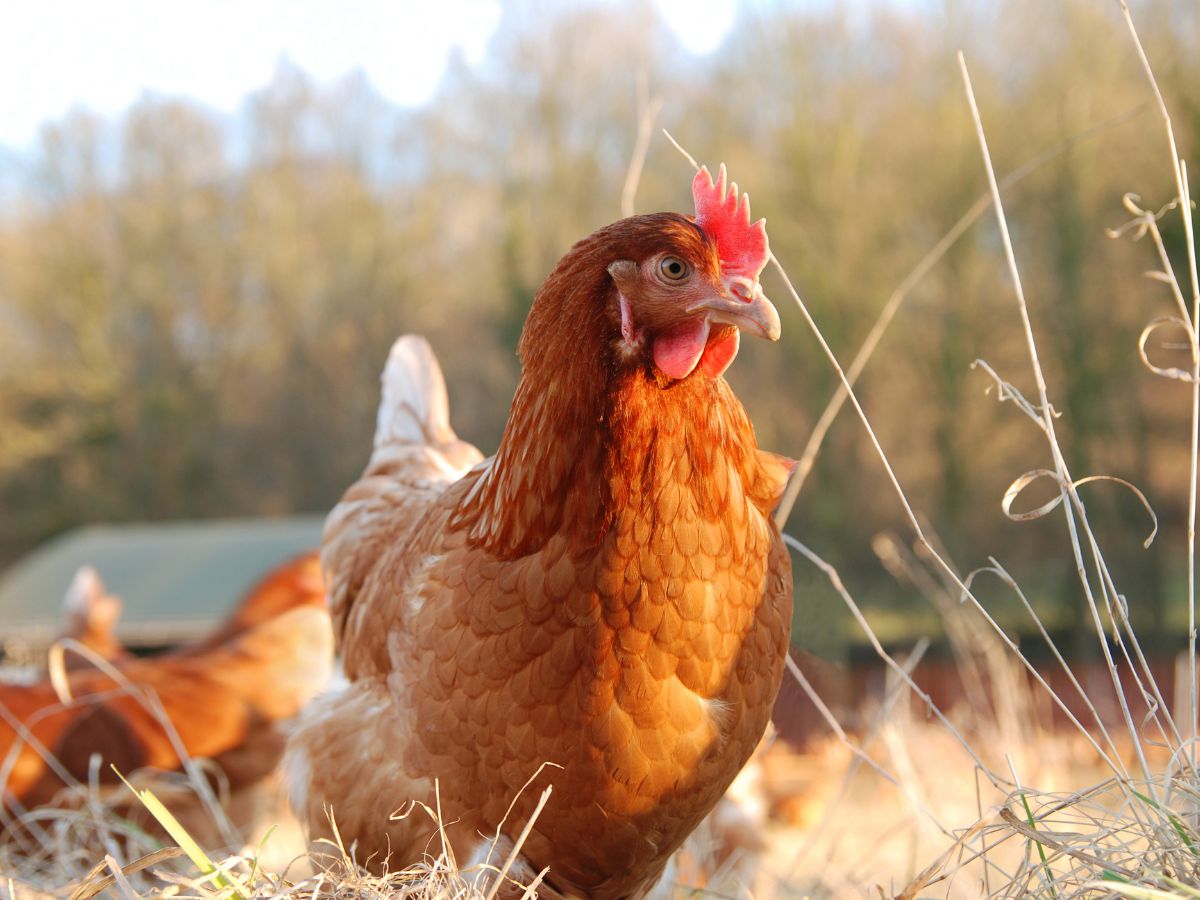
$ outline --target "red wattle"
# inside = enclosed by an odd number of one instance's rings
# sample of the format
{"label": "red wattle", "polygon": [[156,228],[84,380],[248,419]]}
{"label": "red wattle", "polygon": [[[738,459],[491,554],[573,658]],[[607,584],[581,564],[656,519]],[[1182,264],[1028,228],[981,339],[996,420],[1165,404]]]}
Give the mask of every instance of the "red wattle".
{"label": "red wattle", "polygon": [[709,324],[703,317],[690,320],[655,338],[652,345],[652,354],[655,363],[662,372],[672,379],[682,379],[692,372],[704,353],[709,331]]}
{"label": "red wattle", "polygon": [[738,351],[740,343],[740,331],[735,328],[727,328],[724,333],[720,334],[708,343],[707,348],[702,357],[700,365],[703,372],[713,378],[720,377],[732,362]]}

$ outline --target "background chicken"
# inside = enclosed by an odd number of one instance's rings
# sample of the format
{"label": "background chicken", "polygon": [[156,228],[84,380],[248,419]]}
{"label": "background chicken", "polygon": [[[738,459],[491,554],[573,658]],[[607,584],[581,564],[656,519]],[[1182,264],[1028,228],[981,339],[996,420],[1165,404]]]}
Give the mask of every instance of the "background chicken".
{"label": "background chicken", "polygon": [[751,225],[748,200],[727,189],[723,167],[715,185],[705,169],[693,181],[697,217],[664,213],[621,220],[574,245],[537,292],[519,345],[523,373],[499,450],[485,462],[449,428],[442,376],[426,343],[410,336],[396,343],[386,369],[374,452],[364,475],[328,517],[323,557],[349,686],[310,704],[288,751],[293,801],[315,834],[328,833],[327,808],[360,860],[408,862],[427,850],[432,826],[421,814],[388,820],[411,799],[438,805],[459,861],[499,861],[526,823],[543,785],[556,788],[522,848],[527,874],[550,868],[545,884],[562,893],[606,897],[637,896],[657,883],[671,854],[716,802],[749,756],[765,727],[782,672],[791,612],[791,568],[769,513],[780,495],[790,465],[758,449],[746,414],[721,375],[737,352],[740,329],[775,340],[780,322],[757,282],[768,255],[764,222]]}
{"label": "background chicken", "polygon": [[[66,639],[82,646],[100,658],[112,662],[128,660],[133,657],[116,637],[115,626],[120,617],[123,606],[121,599],[107,591],[99,575],[92,566],[84,566],[77,571],[64,597],[63,610],[63,628],[59,641]],[[91,661],[68,646],[63,655],[64,666],[68,670],[87,668],[92,665]]]}
{"label": "background chicken", "polygon": [[0,724],[0,759],[4,759],[4,795],[24,808],[49,803],[69,780],[87,781],[90,756],[98,753],[104,762],[99,771],[102,781],[115,780],[110,765],[127,774],[145,766],[170,771],[182,766],[180,751],[161,721],[168,718],[187,756],[213,759],[233,790],[255,783],[276,770],[285,739],[277,723],[292,716],[328,679],[332,651],[317,556],[310,552],[275,569],[250,590],[220,629],[198,642],[148,659],[127,655],[111,633],[121,602],[105,593],[96,573],[77,579],[69,597],[67,633],[115,665],[118,679],[70,652],[67,680],[71,701],[63,703],[48,679],[29,685],[0,684],[0,702],[7,712]]}

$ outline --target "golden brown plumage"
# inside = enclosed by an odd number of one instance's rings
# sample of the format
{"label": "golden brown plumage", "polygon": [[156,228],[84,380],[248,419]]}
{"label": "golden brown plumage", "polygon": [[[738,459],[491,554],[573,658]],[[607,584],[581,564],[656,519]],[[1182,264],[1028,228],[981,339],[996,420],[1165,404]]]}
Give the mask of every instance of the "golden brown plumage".
{"label": "golden brown plumage", "polygon": [[790,563],[769,514],[780,495],[790,464],[757,448],[752,427],[721,373],[736,351],[738,326],[775,338],[779,321],[752,276],[732,271],[712,233],[684,216],[660,214],[618,221],[574,246],[538,291],[520,342],[523,375],[499,450],[484,462],[449,430],[440,373],[426,344],[412,337],[399,340],[386,370],[375,451],[365,473],[329,517],[323,554],[348,687],[310,705],[288,752],[294,802],[314,833],[327,833],[326,808],[331,808],[343,840],[357,842],[358,858],[406,863],[428,850],[433,825],[420,815],[388,820],[411,799],[434,805],[435,779],[446,830],[461,863],[485,858],[489,836],[501,833],[498,859],[524,827],[543,785],[555,789],[521,852],[530,872],[550,869],[545,883],[559,893],[603,898],[641,895],[657,882],[671,854],[722,795],[762,735],[781,676],[791,613]]}

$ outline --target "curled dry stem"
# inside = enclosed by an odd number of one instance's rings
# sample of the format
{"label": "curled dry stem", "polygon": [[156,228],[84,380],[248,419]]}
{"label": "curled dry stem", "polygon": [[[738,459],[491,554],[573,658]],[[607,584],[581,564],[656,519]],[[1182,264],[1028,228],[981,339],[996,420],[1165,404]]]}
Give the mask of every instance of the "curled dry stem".
{"label": "curled dry stem", "polygon": [[[1196,744],[1198,733],[1196,589],[1196,549],[1197,487],[1200,480],[1200,352],[1195,333],[1195,326],[1200,320],[1200,278],[1198,272],[1191,199],[1186,165],[1180,157],[1170,114],[1139,36],[1127,0],[1120,0],[1121,9],[1138,57],[1153,93],[1164,127],[1180,213],[1184,230],[1192,297],[1191,315],[1189,319],[1181,291],[1176,283],[1176,297],[1185,320],[1190,321],[1192,358],[1191,461],[1189,482],[1187,547],[1188,551],[1188,709],[1187,736],[1192,749],[1191,766],[1196,767]],[[1161,248],[1160,257],[1164,262],[1164,271],[1175,281],[1174,271]],[[1153,232],[1157,232],[1156,223],[1150,222]]]}

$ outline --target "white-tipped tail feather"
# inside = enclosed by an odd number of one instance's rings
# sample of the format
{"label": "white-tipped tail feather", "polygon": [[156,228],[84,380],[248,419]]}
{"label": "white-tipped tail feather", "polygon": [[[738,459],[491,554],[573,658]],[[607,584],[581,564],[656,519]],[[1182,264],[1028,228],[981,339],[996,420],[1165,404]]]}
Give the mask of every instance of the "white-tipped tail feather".
{"label": "white-tipped tail feather", "polygon": [[[78,569],[63,598],[64,636],[83,640],[95,649],[114,652],[119,649],[112,636],[113,631],[120,616],[123,605],[119,598],[108,593],[102,580],[95,568],[87,564]],[[111,647],[101,647],[102,643]]]}
{"label": "white-tipped tail feather", "polygon": [[84,565],[77,570],[64,596],[63,610],[66,616],[73,619],[77,617],[82,618],[86,617],[96,597],[104,596],[104,586],[95,568],[89,565]]}
{"label": "white-tipped tail feather", "polygon": [[[381,377],[382,390],[372,455],[361,478],[351,486],[326,519],[321,556],[336,634],[341,636],[351,614],[354,596],[386,549],[404,547],[408,531],[437,500],[441,493],[483,459],[478,449],[458,439],[450,425],[446,385],[432,349],[424,338],[406,334],[394,343]],[[370,635],[353,639],[364,647],[372,641]]]}
{"label": "white-tipped tail feather", "polygon": [[447,390],[440,367],[429,343],[422,336],[404,335],[394,342],[381,377],[382,391],[374,443],[376,449],[395,443],[425,444],[436,446],[456,441],[456,437],[449,423]]}

